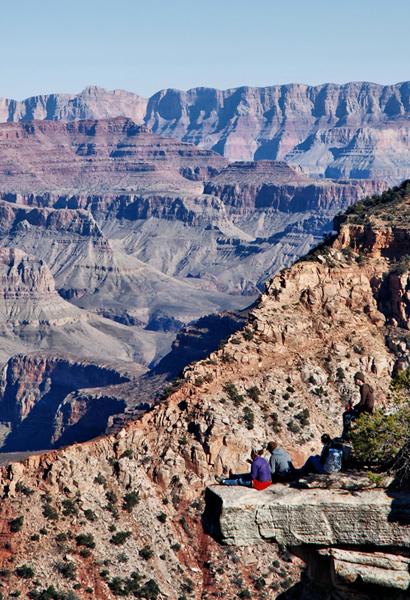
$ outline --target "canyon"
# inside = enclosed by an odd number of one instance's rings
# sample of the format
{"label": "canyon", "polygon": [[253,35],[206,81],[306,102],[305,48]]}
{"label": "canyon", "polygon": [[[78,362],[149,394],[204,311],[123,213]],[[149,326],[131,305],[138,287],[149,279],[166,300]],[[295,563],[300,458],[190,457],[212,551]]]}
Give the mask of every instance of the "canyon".
{"label": "canyon", "polygon": [[274,86],[266,88],[163,90],[148,100],[127,92],[90,87],[80,94],[40,96],[21,102],[0,100],[0,460],[0,593],[40,599],[111,598],[130,595],[142,598],[254,598],[370,600],[373,594],[403,600],[408,590],[408,493],[363,473],[297,490],[275,486],[260,495],[253,491],[220,489],[215,480],[233,468],[246,471],[249,448],[273,438],[290,450],[296,466],[317,449],[322,432],[339,435],[344,402],[357,396],[352,377],[359,369],[375,389],[377,405],[392,409],[392,378],[410,368],[409,182],[387,191],[389,185],[409,176],[409,83],[392,86],[359,83],[342,86]]}
{"label": "canyon", "polygon": [[[387,187],[384,181],[362,180],[314,180],[283,162],[267,161],[230,164],[217,153],[151,133],[145,125],[136,125],[130,118],[118,117],[113,119],[73,121],[37,121],[0,124],[0,247],[20,250],[44,262],[49,268],[59,295],[89,318],[92,314],[106,331],[110,330],[127,345],[126,356],[148,369],[156,365],[170,349],[176,332],[196,319],[219,311],[242,310],[256,298],[268,276],[304,253],[330,231],[333,216],[367,194],[378,192]],[[96,358],[99,353],[83,353],[81,357]],[[65,350],[73,353],[75,348],[68,343]],[[61,351],[56,342],[52,348]]]}
{"label": "canyon", "polygon": [[[227,597],[371,599],[375,596],[403,600],[408,593],[408,491],[400,491],[364,476],[365,486],[356,485],[348,473],[326,489],[288,489],[276,485],[264,492],[215,487],[215,476],[246,468],[249,448],[273,437],[291,453],[296,466],[318,448],[321,433],[339,434],[345,400],[357,398],[352,376],[360,369],[374,389],[377,406],[391,407],[391,385],[393,374],[410,368],[409,307],[410,188],[409,183],[357,204],[335,222],[336,235],[269,280],[264,292],[248,311],[245,324],[234,331],[220,348],[185,369],[179,385],[151,409],[108,435],[11,463],[0,470],[0,492],[2,496],[0,574],[3,592],[40,597],[51,584],[56,594],[109,599],[129,593],[143,598],[202,598]],[[227,503],[224,521],[209,504],[209,493],[217,493]],[[221,538],[209,536],[209,518],[214,529],[221,525],[226,538],[242,543],[220,545]],[[317,576],[331,565],[336,573],[331,582]],[[32,578],[18,576],[31,568]],[[113,387],[136,384],[116,382]],[[359,505],[361,518],[354,519]]]}
{"label": "canyon", "polygon": [[122,90],[111,91],[95,86],[88,87],[78,94],[55,94],[36,96],[20,101],[4,98],[0,99],[0,121],[10,121],[100,119],[124,116],[148,127],[154,132],[218,152],[230,161],[268,160],[282,160],[302,167],[307,173],[316,177],[382,179],[395,184],[409,176],[409,139],[410,83],[404,82],[393,85],[383,85],[367,82],[352,82],[341,85],[330,83],[314,86],[297,83],[256,88],[247,86],[223,90],[201,87],[188,90],[164,89],[147,98]]}

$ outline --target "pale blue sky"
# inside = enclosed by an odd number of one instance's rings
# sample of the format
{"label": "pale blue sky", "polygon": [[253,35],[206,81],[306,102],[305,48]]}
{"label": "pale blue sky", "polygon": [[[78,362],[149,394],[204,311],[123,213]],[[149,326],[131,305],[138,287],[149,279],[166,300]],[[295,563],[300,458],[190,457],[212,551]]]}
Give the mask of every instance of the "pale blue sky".
{"label": "pale blue sky", "polygon": [[316,83],[365,80],[383,83],[393,83],[410,79],[410,0],[244,0],[44,0],[20,0],[14,3],[0,0],[0,95],[19,99],[40,93],[55,92],[78,92],[90,83],[109,88],[122,88],[147,96],[164,87],[186,89],[197,86],[232,87],[246,84],[260,86],[293,82]]}

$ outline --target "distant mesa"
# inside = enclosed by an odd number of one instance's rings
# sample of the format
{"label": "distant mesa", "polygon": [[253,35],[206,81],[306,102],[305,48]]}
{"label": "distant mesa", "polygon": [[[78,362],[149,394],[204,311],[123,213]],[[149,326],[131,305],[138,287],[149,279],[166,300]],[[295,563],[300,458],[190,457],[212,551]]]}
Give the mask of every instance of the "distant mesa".
{"label": "distant mesa", "polygon": [[0,121],[10,121],[100,119],[125,116],[140,124],[145,124],[155,133],[214,150],[231,161],[256,160],[283,160],[302,167],[309,174],[334,178],[379,178],[396,184],[409,176],[410,150],[408,145],[410,106],[410,81],[386,86],[367,82],[354,82],[341,85],[332,83],[315,86],[300,84],[276,85],[258,88],[245,86],[224,90],[200,87],[184,91],[172,89],[161,90],[148,99],[123,90],[109,90],[91,85],[78,94],[55,94],[36,96],[20,102],[6,98],[0,99]]}

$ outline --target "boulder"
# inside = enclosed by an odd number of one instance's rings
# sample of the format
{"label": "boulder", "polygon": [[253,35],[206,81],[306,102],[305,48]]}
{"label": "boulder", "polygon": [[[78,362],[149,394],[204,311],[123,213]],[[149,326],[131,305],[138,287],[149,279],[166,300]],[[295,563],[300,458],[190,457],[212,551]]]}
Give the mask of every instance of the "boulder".
{"label": "boulder", "polygon": [[212,512],[218,521],[220,536],[224,543],[239,546],[258,543],[267,540],[288,546],[332,546],[343,545],[379,548],[388,547],[405,548],[410,546],[410,494],[406,492],[388,492],[379,489],[356,491],[328,489],[293,489],[279,484],[261,492],[251,489],[236,487],[212,486],[208,489],[208,517]]}

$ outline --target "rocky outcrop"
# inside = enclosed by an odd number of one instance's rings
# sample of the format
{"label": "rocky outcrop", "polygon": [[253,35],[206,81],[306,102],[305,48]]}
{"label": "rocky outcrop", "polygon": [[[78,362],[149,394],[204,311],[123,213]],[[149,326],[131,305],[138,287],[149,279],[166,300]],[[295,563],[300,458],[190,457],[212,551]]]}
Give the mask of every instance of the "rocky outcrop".
{"label": "rocky outcrop", "polygon": [[371,549],[395,548],[404,550],[408,548],[410,541],[410,495],[406,492],[392,492],[388,493],[384,490],[363,490],[356,494],[342,490],[307,490],[291,489],[287,486],[276,485],[262,493],[257,493],[253,490],[215,486],[209,487],[209,501],[213,508],[213,513],[219,513],[219,524],[222,541],[228,544],[239,545],[253,544],[263,540],[270,540],[289,547],[309,545],[318,547],[329,546],[341,546],[364,547]]}
{"label": "rocky outcrop", "polygon": [[148,99],[120,90],[109,91],[91,86],[78,95],[56,94],[33,97],[21,102],[7,99],[0,99],[0,121],[30,121],[34,119],[63,120],[90,119],[123,116],[129,117],[138,123],[144,123],[155,132],[217,151],[231,161],[261,159],[285,160],[301,167],[311,174],[335,178],[377,178],[396,183],[409,176],[408,116],[410,111],[409,98],[409,82],[386,86],[365,82],[355,82],[342,85],[328,84],[313,86],[294,84],[256,88],[246,86],[225,90],[201,87],[185,91],[170,89],[161,90]]}
{"label": "rocky outcrop", "polygon": [[[210,531],[225,543],[231,545],[250,545],[268,541],[283,544],[307,563],[307,574],[316,587],[316,597],[321,598],[331,591],[339,599],[371,599],[382,593],[384,598],[405,598],[410,586],[408,547],[410,543],[410,493],[372,489],[355,491],[353,482],[350,491],[339,489],[291,489],[286,486],[276,485],[261,493],[250,490],[212,486],[207,492],[207,507],[205,520]],[[307,584],[303,593],[295,594],[295,598],[309,598],[309,592]]]}

